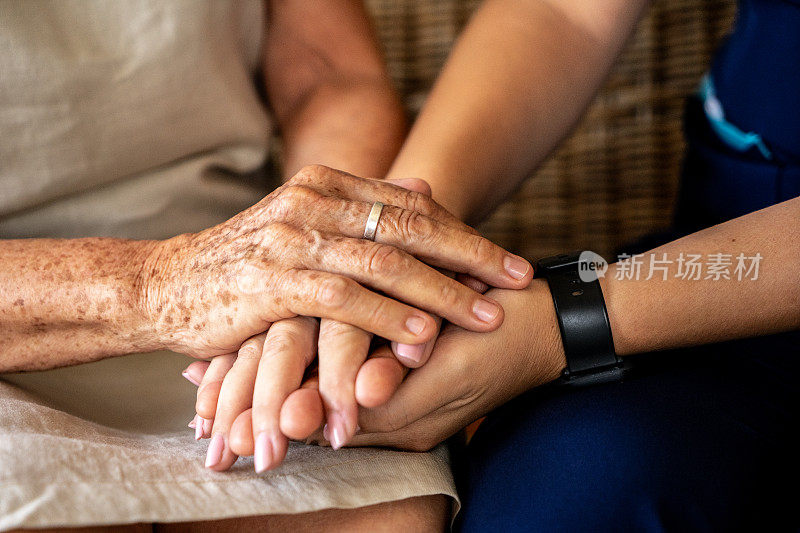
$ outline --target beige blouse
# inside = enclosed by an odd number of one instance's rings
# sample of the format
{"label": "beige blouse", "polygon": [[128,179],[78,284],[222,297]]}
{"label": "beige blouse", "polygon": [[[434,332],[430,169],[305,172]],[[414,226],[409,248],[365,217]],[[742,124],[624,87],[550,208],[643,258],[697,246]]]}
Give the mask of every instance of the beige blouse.
{"label": "beige blouse", "polygon": [[[258,171],[266,157],[271,124],[253,84],[265,20],[263,6],[255,0],[0,0],[0,238],[100,236],[161,238],[214,225],[259,200],[269,190]],[[189,358],[163,352],[128,356],[75,367],[28,374],[0,376],[0,529],[200,520],[250,515],[304,512],[333,507],[349,508],[428,494],[456,495],[444,447],[429,453],[405,453],[376,449],[339,450],[292,444],[284,466],[260,476],[254,474],[252,459],[241,459],[230,473],[215,473],[202,468],[206,444],[195,442],[186,424],[193,417],[195,388],[179,376]]]}
{"label": "beige blouse", "polygon": [[0,237],[69,236],[96,235],[155,238],[198,229],[218,222],[263,197],[264,188],[258,189],[246,179],[265,159],[271,125],[253,84],[264,25],[264,9],[259,1],[140,0],[119,2],[74,0],[45,1],[27,0],[0,3]]}

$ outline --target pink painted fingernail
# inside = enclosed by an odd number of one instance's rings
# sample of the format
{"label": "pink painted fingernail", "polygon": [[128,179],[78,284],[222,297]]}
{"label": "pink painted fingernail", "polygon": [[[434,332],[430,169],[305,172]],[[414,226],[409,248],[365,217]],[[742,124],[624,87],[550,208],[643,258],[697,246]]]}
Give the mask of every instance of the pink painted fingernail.
{"label": "pink painted fingernail", "polygon": [[525,277],[530,268],[530,264],[523,259],[515,256],[508,255],[503,259],[504,267],[507,273],[514,279],[519,280]]}
{"label": "pink painted fingernail", "polygon": [[255,472],[260,474],[272,467],[274,455],[272,440],[269,437],[268,432],[262,431],[256,438],[254,454],[254,460]]}
{"label": "pink painted fingernail", "polygon": [[483,299],[477,299],[473,305],[473,312],[476,317],[483,322],[490,323],[498,316],[500,309],[498,305],[490,301]]}
{"label": "pink painted fingernail", "polygon": [[222,435],[218,433],[213,436],[209,444],[205,465],[206,468],[211,468],[220,463],[224,451],[225,445]]}
{"label": "pink painted fingernail", "polygon": [[322,434],[323,432],[323,437],[326,441],[330,442],[330,433],[328,423],[324,424]]}
{"label": "pink painted fingernail", "polygon": [[211,419],[202,419],[203,421],[203,425],[202,438],[207,438],[211,436],[211,434],[213,427],[213,420]]}
{"label": "pink painted fingernail", "polygon": [[272,436],[272,468],[275,468],[279,466],[285,456],[284,448],[286,445],[286,441],[282,434],[278,433],[274,433]]}
{"label": "pink painted fingernail", "polygon": [[195,415],[195,417],[188,423],[188,427],[194,429],[196,426],[197,415]]}
{"label": "pink painted fingernail", "polygon": [[398,357],[408,359],[414,364],[418,364],[422,361],[425,351],[426,344],[414,344],[416,345],[397,343],[396,348],[396,354]]}
{"label": "pink painted fingernail", "polygon": [[196,386],[200,387],[200,382],[197,380],[192,376],[191,376],[187,370],[184,370],[181,375],[191,383]]}
{"label": "pink painted fingernail", "polygon": [[205,420],[198,416],[196,417],[195,434],[195,440],[198,441],[202,438],[204,434],[204,430]]}
{"label": "pink painted fingernail", "polygon": [[412,316],[406,320],[406,326],[409,331],[415,335],[419,335],[424,331],[426,322],[424,318],[416,316]]}
{"label": "pink painted fingernail", "polygon": [[349,439],[347,428],[343,416],[339,413],[333,413],[330,417],[330,439],[331,445],[334,450],[338,450],[346,444]]}

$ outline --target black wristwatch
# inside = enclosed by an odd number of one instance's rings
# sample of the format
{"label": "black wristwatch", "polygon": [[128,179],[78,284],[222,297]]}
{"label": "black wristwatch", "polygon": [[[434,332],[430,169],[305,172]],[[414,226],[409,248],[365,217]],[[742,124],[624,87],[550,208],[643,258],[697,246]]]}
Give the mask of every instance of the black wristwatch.
{"label": "black wristwatch", "polygon": [[567,365],[558,383],[570,386],[583,386],[618,381],[623,378],[625,370],[622,359],[615,354],[610,324],[600,284],[597,278],[596,264],[591,259],[600,257],[590,252],[576,252],[554,256],[539,260],[536,265],[535,276],[547,280],[552,295],[565,352]]}

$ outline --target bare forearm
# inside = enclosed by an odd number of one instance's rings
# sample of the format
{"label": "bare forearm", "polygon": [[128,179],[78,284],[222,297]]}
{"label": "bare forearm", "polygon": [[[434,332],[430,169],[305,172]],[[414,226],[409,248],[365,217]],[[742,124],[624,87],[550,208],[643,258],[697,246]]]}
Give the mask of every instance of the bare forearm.
{"label": "bare forearm", "polygon": [[[642,257],[642,273],[639,279],[618,279],[620,268],[627,274],[634,271],[618,263],[612,265],[601,282],[611,322],[616,350],[620,355],[688,346],[792,330],[800,328],[800,270],[796,267],[800,252],[800,233],[795,225],[800,216],[800,199],[794,199],[699,232],[652,250]],[[662,273],[654,274],[652,279],[646,281],[651,257],[676,261],[681,254],[702,254],[706,266],[710,254],[730,254],[729,279],[715,280],[705,268],[699,280],[677,278],[677,265],[673,263],[664,282]],[[740,281],[734,271],[739,253],[749,258],[760,254],[758,278],[754,280],[752,271]],[[746,266],[751,266],[755,261],[747,261]]]}
{"label": "bare forearm", "polygon": [[305,165],[321,164],[366,177],[384,177],[406,134],[405,117],[380,52],[367,12],[360,0],[322,0],[315,2],[300,0],[282,0],[268,3],[270,11],[264,51],[265,88],[284,141],[284,174],[288,177]]}
{"label": "bare forearm", "polygon": [[141,351],[155,348],[154,339],[139,310],[139,280],[151,242],[112,239],[88,238],[71,240],[43,239],[11,240],[0,241],[0,372],[41,369],[87,362],[105,357]]}
{"label": "bare forearm", "polygon": [[416,177],[428,180],[432,186],[434,198],[463,219],[474,222],[485,216],[510,193],[568,132],[592,98],[638,17],[644,2],[568,2],[556,8],[546,1],[488,0],[477,12],[462,35],[399,156],[390,172],[390,177]]}
{"label": "bare forearm", "polygon": [[318,88],[284,124],[282,128],[284,143],[284,172],[289,177],[306,164],[322,164],[364,177],[381,178],[385,176],[402,143],[406,131],[405,120],[399,100],[387,79],[380,78],[371,80],[351,80],[339,85],[328,85]]}

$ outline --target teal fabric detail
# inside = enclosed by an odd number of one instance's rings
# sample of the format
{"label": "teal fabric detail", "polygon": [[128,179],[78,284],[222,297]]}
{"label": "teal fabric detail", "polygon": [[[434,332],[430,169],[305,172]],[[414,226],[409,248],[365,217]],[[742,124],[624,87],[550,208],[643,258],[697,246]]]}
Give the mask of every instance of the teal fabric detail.
{"label": "teal fabric detail", "polygon": [[703,103],[703,108],[712,128],[722,141],[734,150],[744,152],[754,147],[758,149],[765,159],[772,160],[772,153],[766,145],[760,135],[754,132],[745,132],[733,124],[726,120],[722,105],[717,97],[711,76],[707,74],[701,80],[698,93]]}

